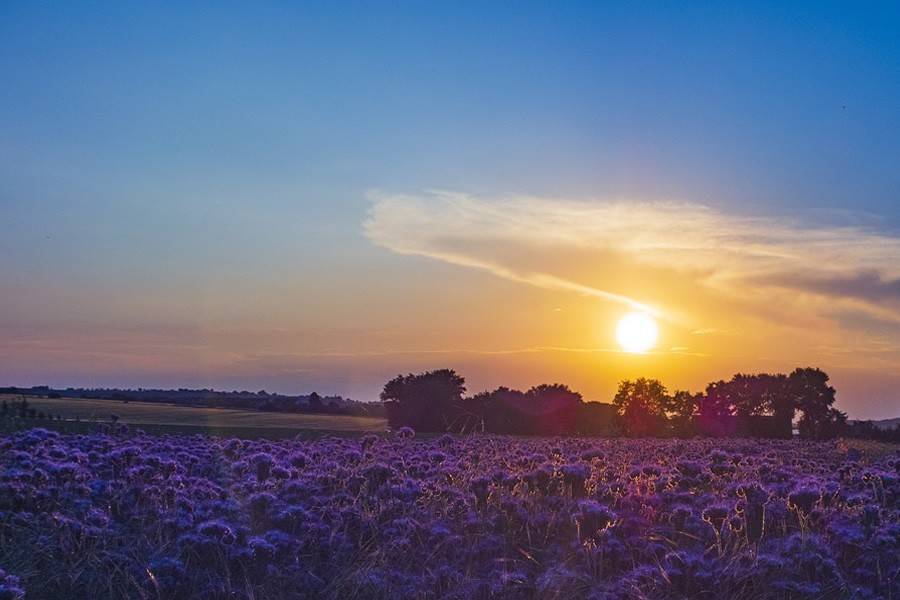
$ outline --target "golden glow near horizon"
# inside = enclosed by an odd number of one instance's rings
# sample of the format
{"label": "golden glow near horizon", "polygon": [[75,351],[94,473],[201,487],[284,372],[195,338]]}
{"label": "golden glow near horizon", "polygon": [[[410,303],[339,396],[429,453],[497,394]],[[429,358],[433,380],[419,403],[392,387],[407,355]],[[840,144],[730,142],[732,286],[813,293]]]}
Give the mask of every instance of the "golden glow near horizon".
{"label": "golden glow near horizon", "polygon": [[[63,295],[55,279],[35,281],[4,297],[7,322],[0,350],[0,365],[8,384],[176,386],[343,394],[360,400],[376,400],[385,381],[397,374],[451,367],[466,377],[470,393],[506,386],[523,389],[545,382],[563,382],[592,400],[611,401],[619,380],[656,377],[673,389],[702,390],[706,384],[742,372],[786,373],[800,366],[819,366],[829,373],[839,391],[839,408],[858,418],[896,417],[896,391],[900,386],[900,304],[887,299],[890,283],[900,278],[900,238],[859,227],[809,224],[770,216],[751,217],[689,203],[565,200],[531,197],[488,198],[427,194],[376,198],[366,219],[365,234],[378,247],[395,253],[366,265],[356,250],[321,259],[334,261],[333,268],[320,269],[319,258],[284,254],[284,262],[269,263],[270,255],[247,253],[235,269],[208,269],[178,284],[164,285],[151,278],[111,294],[100,286],[69,286]],[[617,323],[630,312],[657,322],[656,344],[629,333],[628,319],[617,336]]]}
{"label": "golden glow near horizon", "polygon": [[619,320],[616,330],[616,339],[624,351],[632,353],[645,353],[655,346],[658,336],[658,328],[654,319],[648,314],[641,312],[632,312],[625,315]]}

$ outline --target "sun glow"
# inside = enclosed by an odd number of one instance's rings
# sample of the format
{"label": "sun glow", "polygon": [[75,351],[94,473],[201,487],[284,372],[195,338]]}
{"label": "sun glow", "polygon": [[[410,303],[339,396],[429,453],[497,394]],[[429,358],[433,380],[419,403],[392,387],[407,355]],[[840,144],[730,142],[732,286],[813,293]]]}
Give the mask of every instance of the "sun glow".
{"label": "sun glow", "polygon": [[616,339],[624,351],[632,353],[644,353],[651,349],[655,346],[658,335],[658,329],[655,320],[648,314],[641,312],[632,312],[625,315],[619,320],[616,330]]}

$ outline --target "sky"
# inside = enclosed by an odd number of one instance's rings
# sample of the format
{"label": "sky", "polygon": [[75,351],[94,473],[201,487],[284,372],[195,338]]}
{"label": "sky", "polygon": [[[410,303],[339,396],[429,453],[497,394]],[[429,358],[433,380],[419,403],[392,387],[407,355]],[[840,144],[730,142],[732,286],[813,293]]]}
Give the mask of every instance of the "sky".
{"label": "sky", "polygon": [[[737,372],[785,372],[808,364],[826,369],[838,390],[838,407],[857,419],[900,416],[900,35],[898,3],[668,3],[389,3],[51,3],[0,1],[0,383],[10,385],[189,387],[332,393],[373,401],[386,380],[399,373],[451,366],[466,377],[469,391],[563,381],[591,400],[610,400],[621,378],[656,376],[670,387],[697,390]],[[653,314],[661,328],[657,348],[645,354],[625,354],[614,341],[617,320],[636,306]]]}

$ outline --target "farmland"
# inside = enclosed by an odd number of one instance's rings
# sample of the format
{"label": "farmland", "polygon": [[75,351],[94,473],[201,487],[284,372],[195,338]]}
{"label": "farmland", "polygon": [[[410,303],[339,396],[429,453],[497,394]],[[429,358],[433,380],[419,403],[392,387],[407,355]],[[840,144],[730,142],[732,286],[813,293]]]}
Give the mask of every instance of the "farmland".
{"label": "farmland", "polygon": [[[91,422],[109,423],[114,414],[123,423],[154,433],[205,433],[243,437],[267,437],[276,438],[291,437],[299,432],[312,434],[333,432],[347,434],[384,431],[386,424],[383,419],[340,415],[283,413],[182,406],[160,403],[125,402],[110,400],[71,398],[42,398],[28,397],[28,405],[49,415],[59,415],[64,419],[64,423],[50,422],[48,426],[76,431],[89,431]],[[0,397],[10,403],[17,401],[19,397],[8,395]]]}

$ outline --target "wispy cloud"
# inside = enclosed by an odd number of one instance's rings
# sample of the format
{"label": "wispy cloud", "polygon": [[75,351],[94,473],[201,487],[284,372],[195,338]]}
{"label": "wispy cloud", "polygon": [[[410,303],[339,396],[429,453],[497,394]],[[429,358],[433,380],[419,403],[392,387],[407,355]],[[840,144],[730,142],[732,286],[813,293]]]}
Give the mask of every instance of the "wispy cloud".
{"label": "wispy cloud", "polygon": [[735,333],[735,331],[726,329],[721,329],[708,327],[706,328],[701,328],[690,331],[691,335],[703,336],[710,335],[730,335]]}
{"label": "wispy cloud", "polygon": [[[772,301],[772,294],[790,298],[805,310],[821,314],[850,311],[881,320],[900,321],[900,238],[853,223],[822,226],[782,218],[734,215],[699,204],[680,202],[577,201],[531,197],[487,198],[441,191],[416,196],[375,194],[364,230],[370,241],[398,253],[418,255],[490,272],[500,277],[544,288],[566,290],[656,312],[657,298],[636,298],[626,293],[621,277],[608,277],[602,286],[595,283],[610,263],[625,264],[672,274],[710,291],[763,304]],[[583,269],[573,268],[571,257],[577,257]]]}

